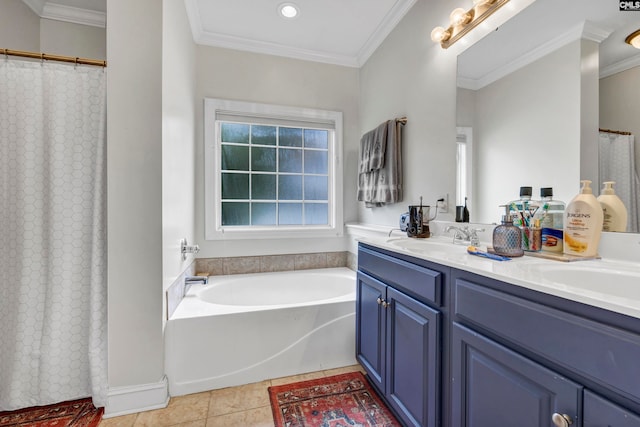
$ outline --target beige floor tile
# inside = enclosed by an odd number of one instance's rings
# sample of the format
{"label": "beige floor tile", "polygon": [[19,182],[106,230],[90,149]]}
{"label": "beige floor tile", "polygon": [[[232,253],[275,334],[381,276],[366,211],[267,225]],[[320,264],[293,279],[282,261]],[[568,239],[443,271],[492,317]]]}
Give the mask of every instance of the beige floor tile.
{"label": "beige floor tile", "polygon": [[325,377],[324,371],[318,371],[314,372],[286,377],[271,379],[271,385],[275,386],[278,385],[289,384],[302,381],[312,380]]}
{"label": "beige floor tile", "polygon": [[169,408],[177,406],[186,405],[196,405],[203,402],[209,402],[210,396],[210,390],[205,392],[197,393],[185,395],[181,396],[171,397],[170,401],[168,405]]}
{"label": "beige floor tile", "polygon": [[135,421],[138,414],[130,414],[128,415],[120,416],[111,418],[103,419],[99,425],[99,427],[133,427]]}
{"label": "beige floor tile", "polygon": [[364,368],[363,368],[358,364],[359,365],[354,365],[345,367],[337,368],[323,371],[326,377],[330,376],[359,371],[360,372],[365,373]]}
{"label": "beige floor tile", "polygon": [[270,406],[266,406],[249,410],[213,417],[207,419],[206,427],[273,427],[274,425],[273,418]]}
{"label": "beige floor tile", "polygon": [[208,415],[209,398],[210,392],[175,397],[170,400],[169,404],[166,408],[139,413],[133,427],[167,427],[176,425],[180,425],[206,419]]}
{"label": "beige floor tile", "polygon": [[271,381],[263,381],[263,382],[211,391],[209,406],[209,417],[232,413],[261,407],[269,405],[268,388]]}
{"label": "beige floor tile", "polygon": [[203,420],[198,420],[189,422],[172,425],[171,427],[206,427],[207,420],[205,419],[201,419]]}

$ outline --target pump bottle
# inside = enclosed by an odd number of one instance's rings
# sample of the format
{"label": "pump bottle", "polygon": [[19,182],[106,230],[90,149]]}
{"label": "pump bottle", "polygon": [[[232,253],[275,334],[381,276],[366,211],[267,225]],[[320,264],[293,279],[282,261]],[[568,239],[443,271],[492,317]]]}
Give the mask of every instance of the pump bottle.
{"label": "pump bottle", "polygon": [[495,227],[493,232],[492,241],[493,250],[496,254],[509,257],[519,257],[525,255],[522,246],[522,234],[520,228],[514,225],[512,217],[510,213],[510,205],[502,205],[505,209],[505,215],[502,216],[502,224]]}
{"label": "pump bottle", "polygon": [[593,194],[590,185],[592,181],[586,180],[581,180],[582,186],[579,194],[575,196],[567,206],[564,217],[564,254],[583,256],[596,256],[600,239],[603,223],[603,212],[600,204]]}
{"label": "pump bottle", "polygon": [[627,227],[627,211],[622,201],[615,193],[613,186],[616,182],[612,181],[608,181],[603,183],[603,188],[601,194],[597,199],[602,208],[604,217],[603,222],[603,231],[618,232],[625,232]]}

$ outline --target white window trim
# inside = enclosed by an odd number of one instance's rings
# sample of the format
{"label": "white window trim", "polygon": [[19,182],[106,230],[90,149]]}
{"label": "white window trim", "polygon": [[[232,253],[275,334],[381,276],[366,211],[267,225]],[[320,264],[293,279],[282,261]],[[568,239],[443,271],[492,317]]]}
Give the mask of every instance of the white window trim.
{"label": "white window trim", "polygon": [[465,146],[465,160],[463,164],[458,154],[456,156],[456,205],[462,206],[465,202],[465,197],[467,197],[467,208],[473,212],[474,191],[473,184],[473,134],[472,127],[463,126],[456,128],[457,134],[457,150],[461,150],[459,146],[462,142]]}
{"label": "white window trim", "polygon": [[[343,189],[342,144],[343,124],[342,113],[333,111],[228,100],[209,98],[204,98],[204,118],[205,166],[204,172],[205,186],[205,240],[262,239],[302,238],[319,237],[338,237],[343,235]],[[221,222],[221,187],[219,177],[221,173],[220,149],[216,136],[216,114],[224,113],[270,117],[301,121],[333,122],[334,126],[333,146],[328,149],[334,161],[329,163],[330,172],[329,193],[329,224],[321,226],[314,225],[296,226],[272,226],[222,227]]]}

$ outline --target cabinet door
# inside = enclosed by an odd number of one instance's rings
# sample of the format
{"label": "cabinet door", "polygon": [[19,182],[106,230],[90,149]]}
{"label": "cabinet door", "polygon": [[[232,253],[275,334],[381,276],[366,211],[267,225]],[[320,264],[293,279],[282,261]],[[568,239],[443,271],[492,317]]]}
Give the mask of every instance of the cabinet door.
{"label": "cabinet door", "polygon": [[383,394],[385,390],[384,381],[386,371],[385,366],[385,317],[385,309],[381,303],[386,297],[386,285],[358,271],[357,276],[356,328],[356,355],[357,359],[367,372],[370,380]]}
{"label": "cabinet door", "polygon": [[390,287],[387,290],[387,356],[386,393],[388,401],[408,426],[435,427],[440,425],[439,410],[440,406],[438,388],[440,384],[440,330],[441,314],[416,300]]}
{"label": "cabinet door", "polygon": [[583,427],[640,427],[640,416],[629,411],[585,389],[584,398],[584,418]]}
{"label": "cabinet door", "polygon": [[577,416],[580,412],[582,390],[581,386],[469,329],[454,323],[452,333],[452,387],[453,391],[452,406],[452,425],[463,427],[506,426],[531,427],[552,426],[553,413],[566,414],[574,421],[571,427],[578,427],[582,424]]}

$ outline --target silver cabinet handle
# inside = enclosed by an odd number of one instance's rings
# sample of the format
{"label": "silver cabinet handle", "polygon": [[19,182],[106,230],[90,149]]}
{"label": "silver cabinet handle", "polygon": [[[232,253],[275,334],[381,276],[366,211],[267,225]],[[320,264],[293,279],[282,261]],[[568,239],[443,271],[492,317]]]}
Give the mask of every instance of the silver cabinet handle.
{"label": "silver cabinet handle", "polygon": [[377,298],[377,303],[378,305],[382,305],[385,309],[386,308],[389,306],[389,303],[380,297]]}
{"label": "silver cabinet handle", "polygon": [[552,420],[553,424],[557,427],[567,427],[571,425],[572,424],[572,420],[570,416],[566,414],[564,414],[554,413],[552,416]]}

